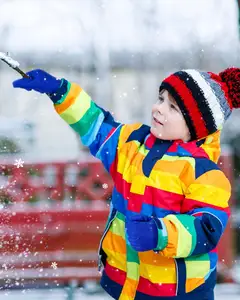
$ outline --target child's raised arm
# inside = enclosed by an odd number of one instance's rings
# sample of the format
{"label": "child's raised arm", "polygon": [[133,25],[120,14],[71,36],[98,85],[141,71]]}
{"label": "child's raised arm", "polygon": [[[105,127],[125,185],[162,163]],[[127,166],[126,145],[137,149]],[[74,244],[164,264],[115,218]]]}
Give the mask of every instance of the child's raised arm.
{"label": "child's raised arm", "polygon": [[55,109],[62,119],[73,129],[78,133],[84,145],[89,147],[91,154],[100,159],[103,163],[106,169],[109,171],[111,165],[114,160],[116,153],[120,131],[122,125],[114,120],[111,114],[95,104],[87,93],[78,85],[74,83],[71,83],[64,79],[60,80],[42,70],[34,70],[27,73],[30,77],[30,79],[24,78],[14,81],[12,85],[16,88],[22,88],[29,91],[34,90],[41,93],[45,93],[50,97],[54,104]]}

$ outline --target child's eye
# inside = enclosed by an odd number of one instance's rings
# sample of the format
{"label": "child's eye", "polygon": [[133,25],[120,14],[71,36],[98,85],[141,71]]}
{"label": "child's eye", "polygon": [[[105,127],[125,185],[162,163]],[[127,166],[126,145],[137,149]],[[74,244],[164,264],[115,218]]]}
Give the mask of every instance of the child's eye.
{"label": "child's eye", "polygon": [[171,108],[177,111],[178,111],[177,107],[175,105],[171,104]]}
{"label": "child's eye", "polygon": [[160,96],[158,100],[159,102],[163,102],[164,100],[164,98]]}

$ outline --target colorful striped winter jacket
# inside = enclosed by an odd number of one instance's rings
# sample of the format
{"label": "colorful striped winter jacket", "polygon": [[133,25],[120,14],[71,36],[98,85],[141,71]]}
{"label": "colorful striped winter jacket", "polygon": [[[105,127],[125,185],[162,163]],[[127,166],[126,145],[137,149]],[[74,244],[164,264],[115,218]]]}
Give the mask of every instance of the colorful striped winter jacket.
{"label": "colorful striped winter jacket", "polygon": [[[164,141],[156,138],[150,134],[150,128],[142,124],[122,124],[115,121],[110,113],[101,108],[92,101],[89,95],[76,84],[63,80],[62,85],[57,94],[51,97],[57,112],[79,135],[84,145],[88,146],[92,155],[100,159],[105,167],[111,175],[114,182],[110,212],[106,228],[100,243],[99,253],[103,270],[101,281],[102,287],[115,299],[125,300],[184,299],[208,299],[207,294],[212,292],[216,279],[216,266],[218,257],[216,247],[226,226],[229,214],[228,201],[230,197],[231,189],[229,182],[216,163],[220,154],[220,131],[201,140],[187,143],[180,141]],[[159,218],[158,236],[160,241],[157,251],[135,252],[127,240],[125,229],[125,218],[136,213]]]}

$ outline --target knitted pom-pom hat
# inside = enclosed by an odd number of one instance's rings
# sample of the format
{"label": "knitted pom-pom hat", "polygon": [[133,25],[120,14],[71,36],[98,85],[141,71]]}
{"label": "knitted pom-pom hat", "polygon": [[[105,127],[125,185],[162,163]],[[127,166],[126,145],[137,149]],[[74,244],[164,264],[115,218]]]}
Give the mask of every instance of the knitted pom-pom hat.
{"label": "knitted pom-pom hat", "polygon": [[230,115],[233,108],[240,108],[240,69],[232,67],[225,70],[218,74],[218,75],[211,72],[202,72],[194,69],[178,71],[162,81],[159,91],[166,89],[174,98],[182,112],[191,135],[191,140],[196,140],[202,138],[219,130]]}

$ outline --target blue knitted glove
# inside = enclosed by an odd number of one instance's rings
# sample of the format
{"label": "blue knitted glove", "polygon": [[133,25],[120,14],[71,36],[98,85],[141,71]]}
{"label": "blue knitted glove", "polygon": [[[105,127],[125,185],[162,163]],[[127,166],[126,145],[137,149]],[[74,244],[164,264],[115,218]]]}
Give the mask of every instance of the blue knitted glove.
{"label": "blue knitted glove", "polygon": [[126,218],[126,230],[128,239],[133,249],[139,252],[147,251],[152,250],[156,248],[158,243],[158,232],[157,225],[154,219],[154,218],[146,216],[137,215],[129,218]]}
{"label": "blue knitted glove", "polygon": [[26,73],[26,74],[30,76],[30,78],[22,78],[14,81],[13,83],[13,87],[16,88],[21,88],[29,91],[34,90],[41,93],[52,94],[56,92],[61,85],[61,80],[56,79],[55,77],[42,70],[38,69],[37,69]]}

